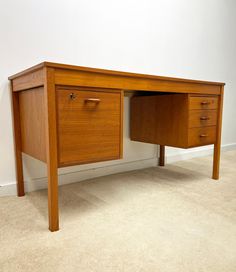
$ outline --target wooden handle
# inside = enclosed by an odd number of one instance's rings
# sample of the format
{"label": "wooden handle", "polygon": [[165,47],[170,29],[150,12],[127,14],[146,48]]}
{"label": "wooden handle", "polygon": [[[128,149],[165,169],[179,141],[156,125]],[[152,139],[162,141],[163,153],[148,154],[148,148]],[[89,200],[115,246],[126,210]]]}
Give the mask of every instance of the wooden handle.
{"label": "wooden handle", "polygon": [[199,120],[209,120],[210,118],[205,116],[203,116],[199,118],[201,119]]}
{"label": "wooden handle", "polygon": [[208,135],[206,134],[201,134],[200,136],[201,138],[206,137],[208,137]]}
{"label": "wooden handle", "polygon": [[202,100],[201,105],[207,105],[211,103],[208,101],[203,101]]}
{"label": "wooden handle", "polygon": [[98,98],[87,98],[84,100],[86,104],[88,102],[99,103],[100,101],[100,99]]}

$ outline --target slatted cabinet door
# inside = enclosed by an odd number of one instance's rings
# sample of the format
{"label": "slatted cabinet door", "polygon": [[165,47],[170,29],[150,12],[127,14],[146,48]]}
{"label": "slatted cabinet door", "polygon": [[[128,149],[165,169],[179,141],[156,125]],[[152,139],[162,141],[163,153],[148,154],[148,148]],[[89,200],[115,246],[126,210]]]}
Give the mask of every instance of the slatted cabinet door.
{"label": "slatted cabinet door", "polygon": [[115,92],[90,90],[66,89],[57,89],[57,101],[58,135],[59,154],[58,158],[60,167],[64,166],[94,162],[116,159],[121,158],[122,154],[121,150],[122,144],[122,137],[121,133],[122,129],[121,111],[122,105],[122,93],[119,91]]}

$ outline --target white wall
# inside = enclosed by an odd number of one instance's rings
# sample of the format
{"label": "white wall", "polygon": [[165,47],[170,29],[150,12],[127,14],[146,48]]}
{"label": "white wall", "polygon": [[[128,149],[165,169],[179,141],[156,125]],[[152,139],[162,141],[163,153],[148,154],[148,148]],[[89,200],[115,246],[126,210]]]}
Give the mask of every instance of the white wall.
{"label": "white wall", "polygon": [[[236,1],[232,0],[121,0],[117,1],[107,0],[42,0],[38,1],[26,0],[0,0],[0,129],[0,185],[15,184],[13,145],[9,91],[8,76],[43,61],[49,61],[101,68],[178,77],[227,82],[226,87],[223,130],[223,145],[236,143],[236,109],[235,105],[236,99],[235,55],[236,41]],[[123,161],[116,161],[83,166],[66,168],[61,173],[75,172],[81,169],[86,169],[142,159],[147,159],[155,157],[157,149],[153,145],[130,142],[128,136],[128,101],[126,97],[125,118],[125,157]],[[35,160],[26,158],[24,163],[28,178],[36,178],[45,176],[45,165]],[[182,154],[182,150],[171,149],[168,154]],[[121,165],[119,169],[126,169]]]}

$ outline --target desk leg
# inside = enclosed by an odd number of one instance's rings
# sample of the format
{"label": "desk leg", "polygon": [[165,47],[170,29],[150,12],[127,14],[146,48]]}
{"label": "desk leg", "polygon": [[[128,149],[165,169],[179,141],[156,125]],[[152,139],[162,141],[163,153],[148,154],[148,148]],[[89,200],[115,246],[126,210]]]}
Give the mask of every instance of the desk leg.
{"label": "desk leg", "polygon": [[12,106],[13,120],[14,134],[15,154],[16,175],[17,183],[17,195],[20,197],[25,195],[24,188],[23,170],[22,159],[22,155],[21,136],[20,117],[19,102],[19,93],[17,92],[13,92],[12,90]]}
{"label": "desk leg", "polygon": [[57,155],[57,138],[56,115],[56,94],[54,80],[54,69],[50,68],[45,68],[45,81],[44,88],[45,106],[46,118],[45,122],[46,126],[46,151],[47,159],[48,181],[48,205],[49,227],[49,231],[55,231],[59,230],[59,222],[58,199],[58,175],[57,171],[58,166]]}
{"label": "desk leg", "polygon": [[222,86],[221,93],[220,97],[219,95],[218,113],[217,129],[216,136],[216,141],[214,145],[214,149],[213,164],[213,171],[212,178],[216,180],[220,179],[219,178],[220,159],[221,143],[221,138],[222,120],[223,101],[224,90]]}
{"label": "desk leg", "polygon": [[58,201],[58,181],[57,166],[56,168],[52,160],[49,160],[47,165],[48,171],[48,208],[49,226],[49,230],[53,232],[59,230],[59,220]]}
{"label": "desk leg", "polygon": [[165,166],[165,146],[161,145],[160,144],[159,153],[159,166]]}

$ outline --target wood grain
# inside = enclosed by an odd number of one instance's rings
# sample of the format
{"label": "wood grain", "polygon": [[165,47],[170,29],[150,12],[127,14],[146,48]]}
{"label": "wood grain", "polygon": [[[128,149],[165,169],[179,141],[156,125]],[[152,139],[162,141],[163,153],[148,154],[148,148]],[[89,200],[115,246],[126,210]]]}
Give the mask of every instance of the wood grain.
{"label": "wood grain", "polygon": [[43,69],[38,69],[40,70],[36,70],[16,78],[12,80],[13,88],[14,92],[23,90],[30,89],[41,86],[43,86],[44,82],[44,78]]}
{"label": "wood grain", "polygon": [[109,74],[96,73],[96,71],[92,72],[84,71],[74,71],[62,69],[56,69],[55,74],[55,84],[59,85],[78,86],[96,87],[105,88],[109,88],[126,90],[132,90],[153,91],[158,92],[165,91],[169,92],[188,93],[190,92],[195,93],[220,94],[220,86],[216,85],[203,84],[196,84],[192,82],[178,81],[170,81],[167,79],[152,78],[148,77],[147,78],[135,76],[123,76],[119,74],[118,75],[107,73]]}
{"label": "wood grain", "polygon": [[219,178],[220,161],[221,143],[222,124],[223,106],[224,91],[224,87],[222,85],[221,90],[221,94],[219,97],[219,103],[217,120],[216,135],[216,141],[214,145],[214,149],[213,164],[213,169],[212,178],[216,180],[220,179]]}
{"label": "wood grain", "polygon": [[23,170],[22,159],[22,147],[21,134],[20,119],[20,115],[19,98],[18,93],[13,92],[13,87],[11,83],[11,97],[12,103],[13,123],[14,138],[15,156],[15,165],[16,171],[17,189],[17,193],[19,197],[23,196],[25,195],[24,186]]}
{"label": "wood grain", "polygon": [[167,94],[165,95],[135,96],[131,98],[131,115],[130,130],[131,140],[169,146],[187,148],[188,146],[188,94]]}
{"label": "wood grain", "polygon": [[207,145],[212,144],[214,144],[216,140],[216,126],[210,126],[206,127],[189,128],[188,141],[188,147],[194,147]]}
{"label": "wood grain", "polygon": [[20,117],[21,131],[22,151],[27,154],[31,156],[44,162],[46,162],[46,152],[45,129],[45,113],[44,96],[44,92],[43,87],[40,87],[24,91],[19,92]]}
{"label": "wood grain", "polygon": [[49,227],[50,231],[55,231],[59,230],[59,223],[58,200],[58,175],[57,170],[58,166],[57,147],[57,131],[56,108],[56,99],[54,77],[54,70],[51,68],[44,68],[45,77],[44,90],[45,114],[45,125],[46,131],[45,135],[46,143],[46,156],[47,160],[48,182],[48,207],[49,223]]}
{"label": "wood grain", "polygon": [[218,96],[190,96],[189,101],[189,108],[190,110],[205,109],[217,109],[218,107]]}
{"label": "wood grain", "polygon": [[[224,83],[148,75],[61,64],[44,62],[10,77],[12,88],[12,98],[16,167],[18,196],[24,196],[24,187],[22,161],[22,151],[47,163],[48,175],[48,203],[49,229],[56,232],[59,228],[58,197],[58,167],[122,158],[123,145],[123,99],[124,93],[140,93],[140,96],[131,97],[131,139],[149,143],[160,144],[160,165],[164,165],[165,146],[170,146],[186,148],[214,143],[213,179],[219,179],[219,171]],[[199,118],[206,116],[205,121]],[[75,96],[69,96],[73,92]]]}
{"label": "wood grain", "polygon": [[[109,160],[117,159],[121,158],[121,148],[123,135],[121,138],[122,129],[121,116],[121,92],[110,92],[81,90],[61,89],[57,91],[57,110],[58,126],[59,164],[61,167],[70,165]],[[74,99],[69,98],[73,93]]]}
{"label": "wood grain", "polygon": [[[192,105],[198,105],[199,103],[198,97],[192,97],[186,94],[161,94],[163,95],[147,96],[138,96],[131,98],[131,140],[157,144],[164,146],[169,146],[183,148],[195,147],[215,143],[216,139],[216,110],[192,110]],[[213,97],[204,97],[204,100],[210,101],[209,107],[215,107],[217,98]],[[208,117],[211,119],[204,120],[200,120],[201,117]]]}
{"label": "wood grain", "polygon": [[217,110],[190,110],[189,113],[189,128],[199,127],[210,126],[216,126],[217,120]]}
{"label": "wood grain", "polygon": [[43,62],[34,66],[9,77],[10,80],[32,72],[33,71],[37,70],[44,67],[50,67],[56,69],[64,69],[70,71],[82,71],[100,74],[117,75],[129,77],[144,78],[155,79],[182,82],[187,82],[197,84],[202,84],[224,86],[225,84],[226,83],[208,81],[178,78],[152,75],[136,73],[117,71],[105,69],[86,67],[74,65],[63,64],[59,63],[47,62]]}

